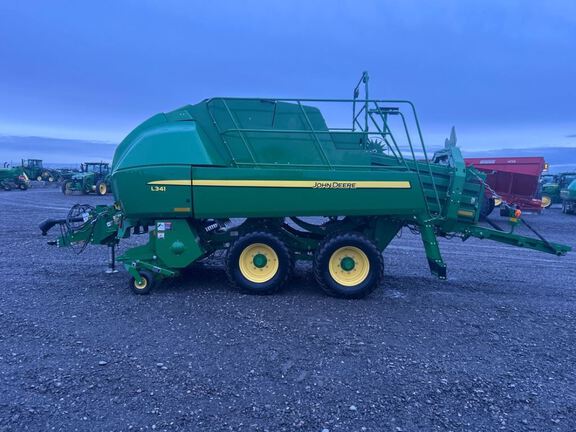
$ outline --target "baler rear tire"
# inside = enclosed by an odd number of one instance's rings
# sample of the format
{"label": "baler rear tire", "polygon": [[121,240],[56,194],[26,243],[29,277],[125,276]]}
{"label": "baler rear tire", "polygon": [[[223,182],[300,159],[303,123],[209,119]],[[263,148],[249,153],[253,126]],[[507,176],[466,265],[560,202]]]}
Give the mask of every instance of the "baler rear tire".
{"label": "baler rear tire", "polygon": [[[320,244],[315,254],[313,267],[315,279],[321,288],[330,296],[349,299],[357,299],[365,297],[380,285],[383,277],[384,264],[382,254],[373,242],[360,233],[346,233],[329,237]],[[350,285],[345,285],[336,280],[330,265],[336,255],[343,249],[354,251],[369,263],[365,277],[354,283],[352,270],[345,270],[343,280],[347,274],[351,275]]]}
{"label": "baler rear tire", "polygon": [[130,288],[134,294],[141,295],[146,295],[150,293],[153,288],[156,284],[156,281],[153,274],[148,271],[144,270],[139,272],[140,275],[143,280],[142,284],[138,284],[135,278],[131,276],[129,283]]}
{"label": "baler rear tire", "polygon": [[[292,256],[285,243],[273,234],[266,232],[252,232],[242,236],[236,240],[228,250],[226,261],[226,272],[229,279],[230,283],[241,291],[248,294],[265,295],[273,294],[281,289],[290,277],[293,269]],[[259,245],[264,245],[263,248],[274,253],[266,259],[263,268],[268,268],[268,260],[271,260],[272,269],[267,272],[273,272],[276,266],[276,271],[270,275],[270,279],[264,280],[266,276],[263,276],[261,281],[257,280],[259,276],[255,266],[253,280],[250,280],[248,272],[253,270],[243,268],[241,261],[244,253],[248,256],[251,247],[257,251]]]}

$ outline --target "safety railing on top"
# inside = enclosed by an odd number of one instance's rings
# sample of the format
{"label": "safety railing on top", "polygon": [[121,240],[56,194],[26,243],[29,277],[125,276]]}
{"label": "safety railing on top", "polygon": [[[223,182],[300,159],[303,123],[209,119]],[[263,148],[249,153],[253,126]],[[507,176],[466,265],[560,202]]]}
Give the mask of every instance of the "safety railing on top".
{"label": "safety railing on top", "polygon": [[[416,111],[412,102],[398,99],[358,99],[356,89],[353,99],[318,99],[276,98],[272,99],[260,98],[242,98],[238,97],[224,98],[212,98],[207,101],[208,112],[215,127],[222,139],[224,145],[229,153],[234,164],[238,166],[265,167],[277,167],[283,164],[260,163],[256,160],[254,150],[251,143],[245,134],[303,134],[311,136],[325,164],[290,164],[290,168],[327,168],[331,170],[345,168],[398,169],[398,166],[373,165],[336,165],[331,162],[322,144],[320,136],[338,134],[361,134],[365,135],[364,145],[367,150],[371,138],[378,137],[381,141],[383,150],[388,152],[406,170],[412,170],[416,172],[421,189],[424,190],[424,183],[422,179],[422,169],[426,170],[430,180],[439,214],[442,211],[439,197]],[[242,128],[233,111],[228,104],[231,101],[259,101],[273,103],[284,102],[297,104],[306,124],[307,129]],[[329,128],[322,130],[315,129],[302,103],[329,103],[352,104],[353,110],[353,124],[351,128]],[[413,162],[414,169],[410,168],[400,145],[388,125],[390,116],[398,116],[401,120],[402,128],[408,145],[405,149]],[[241,140],[252,162],[239,162],[226,140],[226,136],[237,135]],[[399,106],[407,106],[412,115],[423,159],[418,160],[406,118]],[[223,129],[211,109],[216,102],[220,102],[234,127]],[[360,124],[358,117],[364,113],[364,125]],[[362,103],[362,108],[355,110],[358,103]],[[375,130],[371,130],[369,126],[373,126]]]}

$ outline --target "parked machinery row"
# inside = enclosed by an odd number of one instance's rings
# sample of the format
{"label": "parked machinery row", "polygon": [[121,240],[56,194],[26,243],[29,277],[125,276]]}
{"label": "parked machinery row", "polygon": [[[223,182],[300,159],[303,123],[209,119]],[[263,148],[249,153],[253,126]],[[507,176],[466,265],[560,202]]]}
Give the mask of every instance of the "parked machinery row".
{"label": "parked machinery row", "polygon": [[44,168],[42,159],[23,159],[20,166],[12,167],[6,162],[0,172],[0,187],[4,190],[9,190],[17,188],[21,190],[27,190],[30,184],[30,180],[49,183],[60,183],[62,192],[66,194],[76,192],[84,194],[95,193],[98,195],[105,195],[111,192],[111,188],[109,178],[109,164],[105,162],[85,162],[80,165],[80,170],[67,168]]}
{"label": "parked machinery row", "polygon": [[25,172],[18,168],[11,168],[6,162],[1,169],[0,167],[0,189],[5,191],[9,191],[13,189],[27,190],[29,185],[29,180]]}

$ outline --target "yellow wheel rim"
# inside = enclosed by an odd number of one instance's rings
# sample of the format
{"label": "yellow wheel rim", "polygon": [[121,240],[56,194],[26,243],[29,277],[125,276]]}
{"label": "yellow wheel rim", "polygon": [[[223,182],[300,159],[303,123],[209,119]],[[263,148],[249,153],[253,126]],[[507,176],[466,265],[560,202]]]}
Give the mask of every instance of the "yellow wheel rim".
{"label": "yellow wheel rim", "polygon": [[239,267],[242,274],[248,281],[255,283],[264,283],[270,280],[277,274],[279,267],[278,257],[273,248],[265,244],[259,243],[254,243],[243,250],[239,258]]}
{"label": "yellow wheel rim", "polygon": [[502,203],[502,199],[500,198],[494,198],[494,206],[497,207],[501,205]]}
{"label": "yellow wheel rim", "polygon": [[135,288],[140,289],[144,289],[146,288],[148,284],[148,280],[144,277],[141,277],[141,281],[142,280],[139,284],[137,280],[134,280],[134,284]]}
{"label": "yellow wheel rim", "polygon": [[370,269],[370,263],[366,254],[359,248],[351,246],[345,246],[335,251],[331,256],[328,263],[330,276],[339,284],[344,286],[351,287],[356,286],[363,282],[368,276]]}
{"label": "yellow wheel rim", "polygon": [[107,189],[105,184],[101,184],[100,186],[99,184],[99,191],[101,194],[105,194],[107,190]]}
{"label": "yellow wheel rim", "polygon": [[551,198],[548,196],[543,195],[541,201],[541,206],[544,208],[546,208],[550,206],[551,204]]}

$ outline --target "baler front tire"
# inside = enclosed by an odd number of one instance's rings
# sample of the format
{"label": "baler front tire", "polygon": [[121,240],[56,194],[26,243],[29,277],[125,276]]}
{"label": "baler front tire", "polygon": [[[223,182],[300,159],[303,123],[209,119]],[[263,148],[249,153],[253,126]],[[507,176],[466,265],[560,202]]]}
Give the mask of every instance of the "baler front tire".
{"label": "baler front tire", "polygon": [[142,283],[138,284],[135,278],[131,276],[129,283],[130,288],[134,294],[141,295],[146,295],[150,293],[156,283],[154,276],[151,272],[145,270],[139,272],[142,279]]}
{"label": "baler front tire", "polygon": [[279,291],[289,278],[293,269],[292,257],[285,243],[273,234],[266,232],[253,232],[245,235],[236,240],[228,251],[226,262],[226,270],[230,283],[244,293],[260,295],[268,295]]}
{"label": "baler front tire", "polygon": [[[357,233],[346,233],[327,238],[320,245],[314,257],[314,262],[313,266],[315,279],[322,289],[330,296],[349,299],[358,299],[366,296],[379,286],[382,280],[384,266],[382,254],[373,242],[361,234]],[[344,264],[348,264],[347,269]]]}

